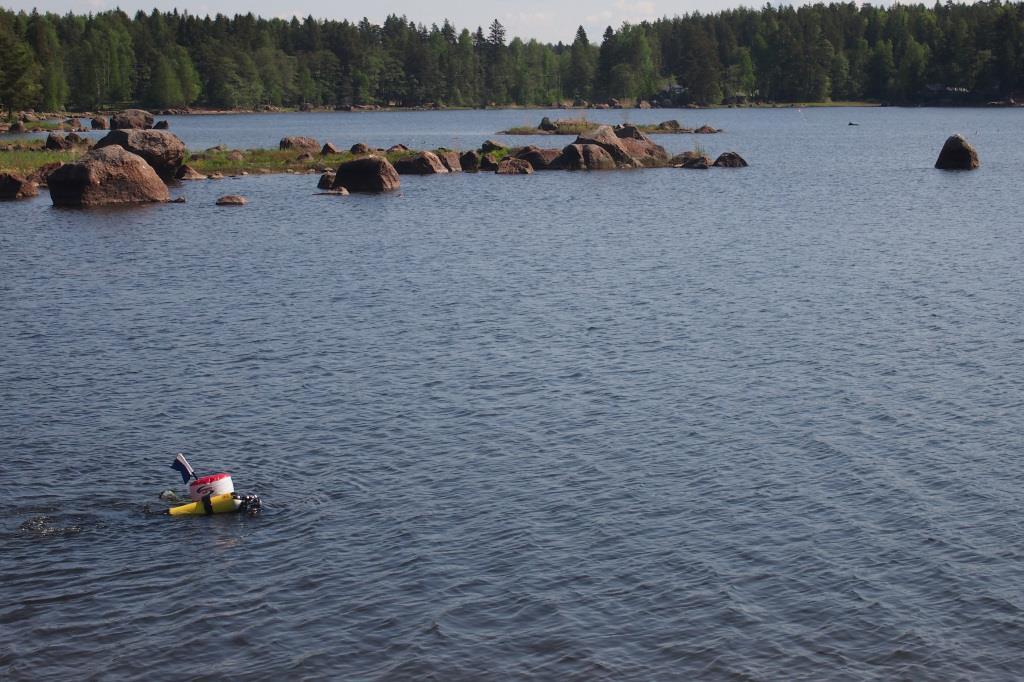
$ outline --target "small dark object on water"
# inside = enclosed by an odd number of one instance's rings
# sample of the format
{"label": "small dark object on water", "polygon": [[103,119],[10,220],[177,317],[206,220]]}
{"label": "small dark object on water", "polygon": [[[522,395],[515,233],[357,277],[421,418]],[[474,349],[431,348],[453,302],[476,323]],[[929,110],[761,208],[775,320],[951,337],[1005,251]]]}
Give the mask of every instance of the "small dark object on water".
{"label": "small dark object on water", "polygon": [[850,122],[849,121],[848,126],[859,126],[859,123],[854,122]]}

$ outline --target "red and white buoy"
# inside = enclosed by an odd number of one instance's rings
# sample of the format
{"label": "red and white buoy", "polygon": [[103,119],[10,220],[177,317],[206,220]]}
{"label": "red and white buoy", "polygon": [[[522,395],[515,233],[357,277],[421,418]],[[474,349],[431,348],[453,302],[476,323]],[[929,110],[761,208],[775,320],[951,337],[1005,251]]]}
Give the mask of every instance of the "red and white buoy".
{"label": "red and white buoy", "polygon": [[200,501],[204,496],[211,495],[218,495],[235,492],[231,478],[228,473],[219,473],[211,475],[200,477],[193,480],[189,483],[189,496],[194,501]]}

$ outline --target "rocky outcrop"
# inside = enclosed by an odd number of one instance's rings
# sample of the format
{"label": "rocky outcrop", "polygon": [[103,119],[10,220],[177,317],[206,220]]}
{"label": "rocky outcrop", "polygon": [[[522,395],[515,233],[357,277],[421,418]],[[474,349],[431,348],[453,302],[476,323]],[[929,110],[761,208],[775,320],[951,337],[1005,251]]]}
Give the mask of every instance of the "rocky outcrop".
{"label": "rocky outcrop", "polygon": [[37,168],[31,173],[28,175],[27,179],[35,183],[39,186],[48,186],[48,178],[53,172],[64,165],[62,162],[53,162]]}
{"label": "rocky outcrop", "polygon": [[172,180],[184,160],[186,148],[183,142],[172,133],[166,131],[130,129],[132,130],[117,129],[112,131],[95,144],[97,149],[113,146],[119,146],[132,153],[140,156],[151,165],[160,177]]}
{"label": "rocky outcrop", "polygon": [[497,171],[498,161],[493,153],[484,153],[480,160],[479,167],[479,171],[490,172]]}
{"label": "rocky outcrop", "polygon": [[436,153],[441,162],[450,173],[461,172],[462,170],[460,156],[456,151],[443,150]]}
{"label": "rocky outcrop", "polygon": [[363,143],[356,143],[350,148],[350,152],[357,155],[360,154],[366,154],[370,153],[370,149],[367,144]]}
{"label": "rocky outcrop", "polygon": [[331,189],[343,187],[352,192],[368,192],[372,193],[393,191],[400,188],[400,180],[399,175],[393,166],[386,158],[371,155],[342,163],[337,170],[334,184]]}
{"label": "rocky outcrop", "polygon": [[516,155],[517,158],[522,159],[530,163],[531,167],[536,171],[551,170],[555,168],[554,163],[561,156],[561,151],[557,149],[542,149],[531,145],[520,150]]}
{"label": "rocky outcrop", "polygon": [[713,165],[715,167],[720,167],[737,168],[746,167],[749,165],[738,153],[729,151],[721,154],[715,161]]}
{"label": "rocky outcrop", "polygon": [[154,124],[153,129],[158,130],[169,130],[169,125],[168,121],[164,120],[160,120]]}
{"label": "rocky outcrop", "polygon": [[152,129],[154,124],[154,117],[149,112],[137,109],[128,109],[114,115],[110,121],[110,128],[115,130],[120,129]]}
{"label": "rocky outcrop", "polygon": [[12,200],[38,196],[38,185],[31,180],[16,174],[10,173],[0,173],[0,200]]}
{"label": "rocky outcrop", "polygon": [[646,167],[666,166],[669,156],[663,147],[655,143],[644,133],[634,126],[630,125],[622,125],[614,129],[615,134],[626,151],[634,160]]}
{"label": "rocky outcrop", "polygon": [[495,172],[502,175],[531,174],[535,171],[528,161],[514,157],[506,157],[499,162]]}
{"label": "rocky outcrop", "polygon": [[721,129],[717,129],[709,125],[705,124],[694,130],[694,133],[701,134],[715,134],[721,132]]}
{"label": "rocky outcrop", "polygon": [[148,163],[142,157],[132,153],[119,146],[114,145],[90,151],[75,163],[65,165],[53,172],[48,179],[51,198],[55,206],[91,207],[96,206],[141,203],[168,202],[170,197],[167,187]]}
{"label": "rocky outcrop", "polygon": [[683,128],[679,122],[675,119],[671,119],[659,123],[656,127],[660,130],[663,130],[667,132],[677,132],[683,130]]}
{"label": "rocky outcrop", "polygon": [[320,155],[329,155],[342,153],[336,146],[329,142],[328,142],[323,145],[320,151]]}
{"label": "rocky outcrop", "polygon": [[216,206],[243,206],[247,204],[247,199],[240,195],[226,195],[218,198],[216,201]]}
{"label": "rocky outcrop", "polygon": [[604,149],[614,161],[617,167],[623,168],[640,167],[642,164],[632,156],[621,139],[616,134],[610,126],[603,125],[589,132],[579,135],[573,145],[597,145]]}
{"label": "rocky outcrop", "polygon": [[329,190],[333,187],[336,175],[334,171],[327,171],[321,175],[317,185],[318,189]]}
{"label": "rocky outcrop", "polygon": [[571,144],[563,148],[560,156],[553,163],[553,167],[568,170],[612,170],[616,168],[615,160],[602,146],[591,144]]}
{"label": "rocky outcrop", "polygon": [[460,164],[463,170],[469,172],[475,172],[479,170],[482,156],[479,152],[472,150],[460,154]]}
{"label": "rocky outcrop", "polygon": [[279,150],[295,150],[316,153],[320,148],[320,144],[313,138],[297,136],[290,136],[280,139],[279,146]]}
{"label": "rocky outcrop", "polygon": [[976,150],[961,134],[956,134],[949,137],[944,144],[935,165],[936,169],[951,170],[972,170],[980,167],[980,161]]}
{"label": "rocky outcrop", "polygon": [[440,174],[449,172],[437,155],[429,151],[424,151],[411,156],[402,158],[395,161],[394,166],[395,170],[401,175],[417,175]]}
{"label": "rocky outcrop", "polygon": [[481,146],[481,153],[486,154],[496,151],[505,149],[505,146],[499,143],[492,140],[486,140]]}
{"label": "rocky outcrop", "polygon": [[711,167],[712,163],[711,159],[706,155],[700,152],[694,151],[687,151],[674,157],[670,160],[670,164],[675,167],[690,169],[707,169]]}
{"label": "rocky outcrop", "polygon": [[549,117],[545,116],[542,119],[537,129],[547,132],[556,132],[558,129],[558,125],[551,121]]}
{"label": "rocky outcrop", "polygon": [[207,176],[199,172],[192,167],[186,164],[179,167],[175,175],[176,179],[183,181],[191,181],[206,180]]}
{"label": "rocky outcrop", "polygon": [[93,130],[107,130],[110,125],[110,121],[105,117],[101,116],[97,116],[92,118],[90,123]]}

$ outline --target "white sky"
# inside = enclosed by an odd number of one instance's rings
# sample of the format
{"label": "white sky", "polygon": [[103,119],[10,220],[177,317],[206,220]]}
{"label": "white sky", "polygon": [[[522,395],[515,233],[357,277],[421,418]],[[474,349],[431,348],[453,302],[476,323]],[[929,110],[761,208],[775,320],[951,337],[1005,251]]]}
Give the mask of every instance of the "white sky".
{"label": "white sky", "polygon": [[[741,5],[761,7],[765,0],[754,2],[739,0],[594,0],[590,2],[547,0],[436,0],[430,3],[412,0],[379,0],[373,3],[344,1],[327,3],[304,0],[176,0],[0,0],[0,5],[8,9],[60,13],[93,13],[118,7],[131,15],[140,9],[147,12],[156,7],[162,11],[176,8],[200,15],[223,13],[228,16],[250,12],[263,17],[313,16],[318,19],[346,19],[357,21],[365,16],[378,25],[389,14],[398,14],[428,26],[448,18],[458,29],[483,26],[485,30],[495,17],[506,27],[507,37],[535,38],[543,42],[571,42],[579,25],[583,25],[592,43],[599,43],[606,26],[618,27],[624,21],[636,22],[695,11],[710,12]],[[788,4],[776,1],[773,5]]]}

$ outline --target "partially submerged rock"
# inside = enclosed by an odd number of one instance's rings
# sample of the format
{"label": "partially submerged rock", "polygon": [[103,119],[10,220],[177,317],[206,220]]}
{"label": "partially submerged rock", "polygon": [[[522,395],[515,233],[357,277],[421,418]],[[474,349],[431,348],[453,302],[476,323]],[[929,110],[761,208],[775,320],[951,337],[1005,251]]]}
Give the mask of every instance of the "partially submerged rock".
{"label": "partially submerged rock", "polygon": [[226,195],[216,199],[216,205],[221,206],[243,206],[247,204],[247,199],[240,195]]}
{"label": "partially submerged rock", "polygon": [[713,164],[716,167],[724,167],[735,168],[746,167],[749,165],[738,153],[730,151],[720,154]]}
{"label": "partially submerged rock", "polygon": [[137,109],[128,109],[114,115],[110,120],[110,129],[152,129],[154,124],[154,119],[153,115],[146,111]]}
{"label": "partially submerged rock", "polygon": [[39,167],[27,176],[27,179],[35,183],[39,186],[48,186],[48,178],[53,172],[64,165],[62,162],[52,162]]}
{"label": "partially submerged rock", "polygon": [[592,144],[571,144],[562,149],[561,154],[554,163],[554,167],[569,170],[612,170],[616,168],[616,163],[610,154],[601,146]]}
{"label": "partially submerged rock", "polygon": [[531,167],[536,171],[556,169],[555,163],[561,154],[561,150],[555,149],[542,149],[531,145],[520,150],[516,155],[517,158],[522,159],[530,163]]}
{"label": "partially submerged rock", "polygon": [[184,181],[191,181],[206,180],[207,176],[199,172],[189,165],[185,164],[178,169],[175,175],[176,179]]}
{"label": "partially submerged rock", "polygon": [[694,130],[694,133],[701,134],[715,134],[721,132],[721,129],[717,129],[711,126],[705,124]]}
{"label": "partially submerged rock", "polygon": [[320,150],[320,145],[314,138],[297,136],[289,136],[281,139],[279,145],[279,150],[296,150],[314,153]]}
{"label": "partially submerged rock", "polygon": [[485,154],[496,151],[505,149],[506,147],[499,143],[492,140],[486,140],[481,146],[481,152]]}
{"label": "partially submerged rock", "polygon": [[623,168],[638,167],[643,164],[634,159],[621,140],[610,126],[602,125],[595,129],[578,136],[574,144],[583,145],[597,145],[604,149],[611,157],[617,166]]}
{"label": "partially submerged rock", "polygon": [[132,153],[119,146],[114,145],[96,149],[87,153],[75,163],[65,165],[51,173],[48,179],[51,198],[55,206],[91,207],[96,206],[139,203],[169,202],[170,197],[167,187],[153,169],[142,157]]}
{"label": "partially submerged rock", "polygon": [[644,133],[635,126],[623,125],[614,129],[615,134],[619,139],[622,146],[631,157],[645,167],[656,167],[666,165],[669,157],[664,148],[656,144]]}
{"label": "partially submerged rock", "polygon": [[503,175],[528,174],[534,173],[533,168],[529,162],[525,160],[513,157],[505,157],[499,162],[495,173]]}
{"label": "partially submerged rock", "polygon": [[461,164],[460,155],[454,151],[443,150],[435,153],[450,173],[460,172],[463,170]]}
{"label": "partially submerged rock", "polygon": [[542,119],[537,129],[547,132],[555,132],[558,130],[558,126],[548,117],[546,116],[542,118]]}
{"label": "partially submerged rock", "polygon": [[153,129],[158,130],[169,130],[169,124],[167,120],[162,120],[156,122],[153,127]]}
{"label": "partially submerged rock", "polygon": [[393,191],[400,188],[400,181],[399,174],[387,159],[379,156],[371,155],[346,162],[341,164],[336,172],[335,182],[332,188],[344,187],[351,192],[368,192],[372,193]]}
{"label": "partially submerged rock", "polygon": [[112,146],[119,146],[132,153],[140,156],[153,167],[159,176],[165,179],[172,179],[184,161],[186,150],[184,143],[173,133],[154,130],[119,129],[113,130],[96,143],[96,149]]}
{"label": "partially submerged rock", "polygon": [[492,172],[497,170],[498,162],[496,156],[492,153],[486,153],[480,158],[479,167],[480,171]]}
{"label": "partially submerged rock", "polygon": [[329,190],[333,187],[336,175],[334,171],[327,171],[321,175],[317,185],[318,189]]}
{"label": "partially submerged rock", "polygon": [[449,172],[437,155],[429,151],[424,151],[411,156],[396,160],[394,167],[399,174],[414,175],[443,174]]}
{"label": "partially submerged rock", "polygon": [[712,161],[707,155],[697,151],[687,151],[672,158],[670,162],[674,167],[689,169],[707,169],[711,167]]}
{"label": "partially submerged rock", "polygon": [[0,200],[12,200],[38,196],[38,185],[32,180],[13,173],[0,173]]}
{"label": "partially submerged rock", "polygon": [[959,134],[954,134],[947,139],[942,148],[934,168],[948,170],[972,170],[980,167],[980,162],[976,149]]}
{"label": "partially submerged rock", "polygon": [[94,130],[107,130],[110,124],[109,120],[105,117],[101,116],[96,116],[91,119],[91,128]]}
{"label": "partially submerged rock", "polygon": [[470,150],[460,155],[460,165],[464,171],[471,172],[475,172],[479,170],[482,157],[480,153],[474,150]]}

